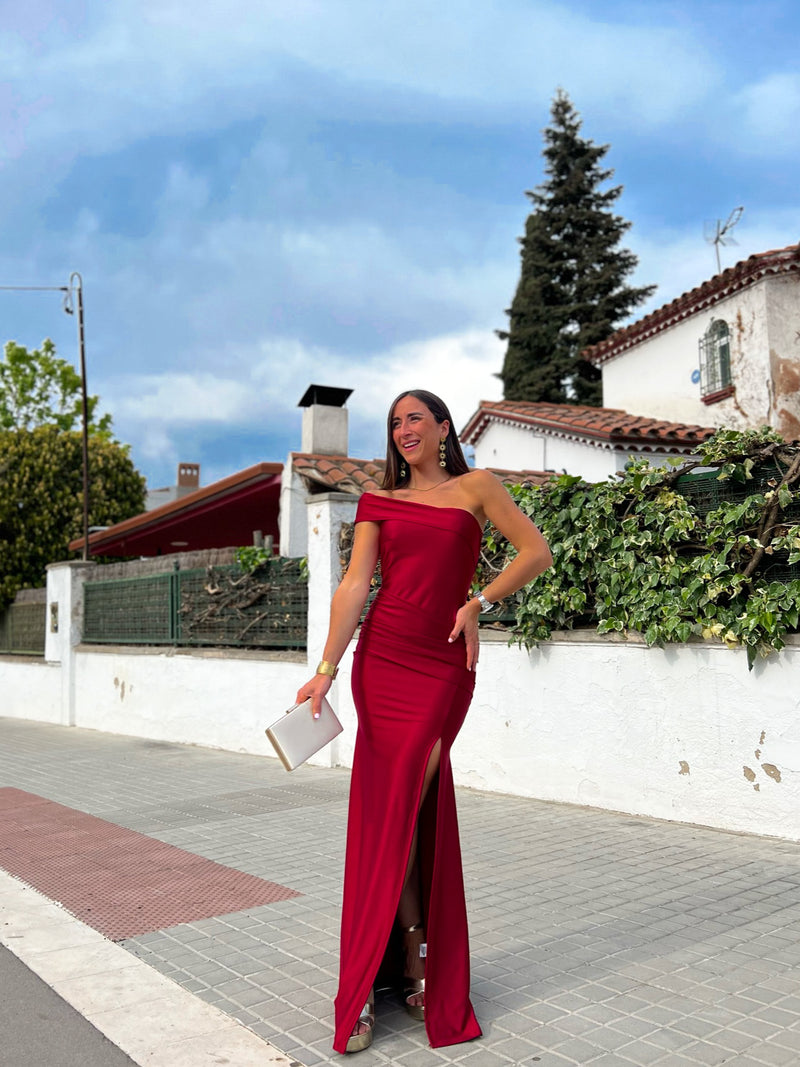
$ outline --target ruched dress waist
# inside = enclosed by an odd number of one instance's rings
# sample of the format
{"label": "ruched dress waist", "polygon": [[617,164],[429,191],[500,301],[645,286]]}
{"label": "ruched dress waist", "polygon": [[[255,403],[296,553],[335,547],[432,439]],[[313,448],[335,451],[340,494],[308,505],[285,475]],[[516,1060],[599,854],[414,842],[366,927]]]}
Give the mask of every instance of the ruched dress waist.
{"label": "ruched dress waist", "polygon": [[474,687],[474,672],[466,669],[466,650],[463,636],[450,644],[448,638],[455,620],[455,612],[437,618],[418,606],[381,589],[375,599],[362,626],[356,652],[375,655],[394,663],[410,667],[422,673],[442,679],[444,670],[449,681],[471,691]]}

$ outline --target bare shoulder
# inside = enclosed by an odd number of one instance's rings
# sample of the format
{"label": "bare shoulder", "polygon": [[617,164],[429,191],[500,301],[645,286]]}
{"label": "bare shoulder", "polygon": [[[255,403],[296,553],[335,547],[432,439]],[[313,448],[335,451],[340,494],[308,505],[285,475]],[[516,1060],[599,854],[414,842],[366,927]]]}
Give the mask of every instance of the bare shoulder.
{"label": "bare shoulder", "polygon": [[477,502],[482,504],[485,500],[495,498],[499,492],[505,491],[501,480],[489,470],[475,468],[461,476],[460,482],[465,492],[471,495]]}

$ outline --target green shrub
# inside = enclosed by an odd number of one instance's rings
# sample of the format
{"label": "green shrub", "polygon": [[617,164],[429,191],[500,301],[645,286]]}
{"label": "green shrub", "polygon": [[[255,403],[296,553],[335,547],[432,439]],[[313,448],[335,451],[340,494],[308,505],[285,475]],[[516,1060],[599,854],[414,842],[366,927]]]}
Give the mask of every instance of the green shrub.
{"label": "green shrub", "polygon": [[[53,424],[29,429],[0,430],[0,609],[10,602],[19,588],[44,586],[48,563],[75,558],[68,548],[69,542],[82,535],[82,438],[80,433],[63,431]],[[144,508],[144,480],[134,467],[126,447],[102,437],[92,436],[89,440],[90,501],[89,525],[108,526],[140,513]]]}
{"label": "green shrub", "polygon": [[[746,648],[751,669],[757,655],[783,648],[785,633],[797,631],[800,600],[800,492],[800,447],[786,444],[775,432],[765,427],[759,431],[720,431],[700,448],[694,461],[682,467],[652,467],[645,461],[632,462],[623,474],[600,484],[588,484],[573,476],[556,477],[543,486],[512,489],[518,504],[537,523],[552,549],[554,566],[518,595],[514,639],[528,648],[557,630],[593,626],[601,633],[639,631],[648,645],[684,642],[694,636]],[[719,483],[728,483],[737,490],[706,513],[693,502],[685,474],[696,467],[715,469]],[[490,529],[484,542],[484,565],[496,569],[513,551]]]}

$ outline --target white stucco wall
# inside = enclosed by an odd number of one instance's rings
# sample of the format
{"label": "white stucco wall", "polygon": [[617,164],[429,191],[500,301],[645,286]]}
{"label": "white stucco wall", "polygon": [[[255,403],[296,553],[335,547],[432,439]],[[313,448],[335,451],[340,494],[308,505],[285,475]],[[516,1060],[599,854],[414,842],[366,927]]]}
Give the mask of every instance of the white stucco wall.
{"label": "white stucco wall", "polygon": [[496,643],[482,643],[475,698],[454,755],[458,782],[474,787],[790,838],[800,840],[800,695],[796,687],[800,648],[797,643],[748,672],[745,652],[702,643],[649,649],[639,639],[623,642],[573,633],[528,652]]}
{"label": "white stucco wall", "polygon": [[351,494],[333,492],[312,496],[307,501],[308,557],[309,574],[313,577],[309,584],[308,625],[308,659],[311,667],[315,668],[322,655],[328,629],[331,598],[341,578],[339,536],[342,524],[354,521],[359,499]]}
{"label": "white stucco wall", "polygon": [[[738,429],[756,428],[766,423],[778,427],[778,417],[771,399],[771,376],[776,356],[800,366],[800,342],[796,341],[800,323],[800,277],[788,276],[767,277],[643,341],[603,365],[603,406],[623,409],[635,414],[706,426],[725,426]],[[731,372],[736,395],[710,405],[702,403],[700,384],[692,382],[692,374],[699,369],[699,342],[714,319],[723,319],[730,329]],[[800,399],[791,404],[796,418],[800,415]],[[796,378],[791,394],[796,396]]]}
{"label": "white stucco wall", "polygon": [[554,469],[546,453],[546,443],[544,437],[530,429],[516,425],[500,423],[492,421],[488,426],[474,447],[475,465],[482,468],[491,467],[498,467],[516,470],[526,469],[539,470]]}
{"label": "white stucco wall", "polygon": [[[529,652],[483,637],[474,701],[453,753],[456,782],[478,789],[583,805],[800,840],[800,693],[796,684],[800,663],[800,644],[795,643],[748,673],[744,653],[702,643],[661,650],[590,635],[568,634]],[[78,647],[75,659],[75,726],[116,733],[273,756],[263,731],[289,704],[310,670],[303,657],[261,653]],[[12,663],[0,658],[3,715],[56,723],[60,721],[58,668],[30,661]],[[345,727],[344,734],[312,761],[320,765],[351,766],[356,719],[350,692],[351,655],[346,654],[330,698]]]}
{"label": "white stucco wall", "polygon": [[39,658],[19,656],[0,656],[0,716],[27,719],[55,724],[61,723],[61,671],[59,665],[50,664]]}
{"label": "white stucco wall", "polygon": [[79,646],[76,653],[75,676],[75,726],[108,732],[265,755],[274,754],[263,730],[294,702],[294,695],[309,673],[304,655],[224,650],[192,650]]}
{"label": "white stucco wall", "polygon": [[632,455],[643,455],[656,466],[667,461],[667,453],[650,452],[638,454],[580,442],[540,433],[529,427],[491,422],[474,448],[476,466],[503,468],[513,470],[530,469],[578,475],[591,482],[603,481],[616,472],[622,470]]}
{"label": "white stucco wall", "polygon": [[294,471],[291,452],[282,469],[279,514],[279,527],[280,535],[279,552],[281,556],[296,558],[305,556],[307,552],[306,499],[307,493],[301,477]]}
{"label": "white stucco wall", "polygon": [[[541,433],[530,427],[492,421],[474,446],[476,467],[493,467],[514,470],[551,470],[557,473],[579,474],[591,482],[603,480],[617,469],[617,459],[611,450],[586,445]],[[623,467],[627,456],[621,458]]]}

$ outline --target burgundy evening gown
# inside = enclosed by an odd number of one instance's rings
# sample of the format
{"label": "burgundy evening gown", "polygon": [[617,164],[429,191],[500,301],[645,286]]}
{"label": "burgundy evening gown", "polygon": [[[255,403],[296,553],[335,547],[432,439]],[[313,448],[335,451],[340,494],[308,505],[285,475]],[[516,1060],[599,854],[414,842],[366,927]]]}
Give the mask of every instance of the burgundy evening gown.
{"label": "burgundy evening gown", "polygon": [[469,1000],[469,947],[460,850],[450,751],[472,699],[474,672],[467,670],[464,638],[447,643],[457,610],[465,602],[479,554],[482,530],[474,516],[465,509],[440,507],[365,493],[360,500],[355,520],[379,523],[382,586],[363,624],[354,658],[352,683],[358,726],[351,783],[341,936],[340,986],[336,1000],[335,1050],[343,1052],[381,966],[392,932],[416,822],[425,768],[436,741],[441,739],[440,765],[418,819],[423,916],[427,939],[425,1023],[431,1047],[440,1047],[476,1038],[482,1034]]}

